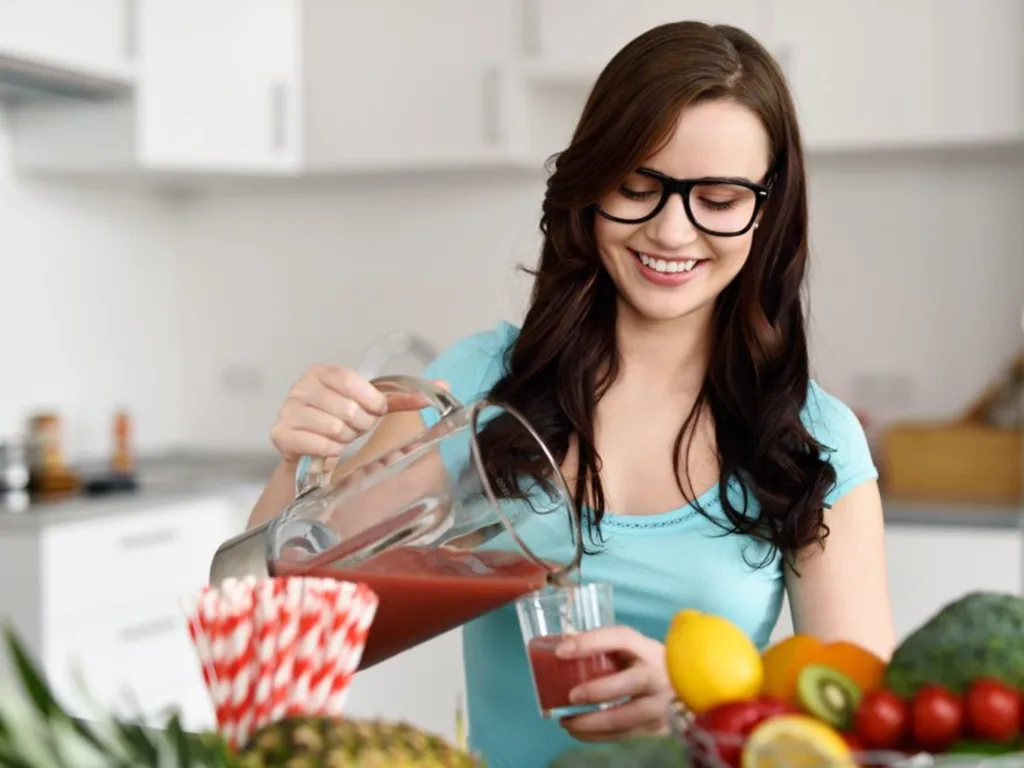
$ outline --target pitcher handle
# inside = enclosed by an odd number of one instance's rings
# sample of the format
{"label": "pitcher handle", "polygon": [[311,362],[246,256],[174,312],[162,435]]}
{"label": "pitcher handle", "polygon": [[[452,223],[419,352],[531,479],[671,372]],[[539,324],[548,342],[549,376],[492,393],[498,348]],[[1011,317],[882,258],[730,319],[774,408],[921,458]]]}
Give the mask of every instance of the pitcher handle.
{"label": "pitcher handle", "polygon": [[[462,403],[449,392],[432,381],[408,375],[388,375],[372,379],[370,383],[384,394],[403,394],[420,395],[426,400],[428,405],[436,409],[442,419],[463,407]],[[330,475],[324,468],[325,458],[306,455],[301,458],[297,466],[295,478],[295,493],[299,496],[323,484]]]}

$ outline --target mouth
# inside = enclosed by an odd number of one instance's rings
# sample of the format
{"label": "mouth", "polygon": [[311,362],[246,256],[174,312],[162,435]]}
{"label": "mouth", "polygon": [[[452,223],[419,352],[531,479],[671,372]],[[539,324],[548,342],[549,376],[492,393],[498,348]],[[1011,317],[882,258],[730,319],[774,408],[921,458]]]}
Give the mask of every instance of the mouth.
{"label": "mouth", "polygon": [[651,256],[645,253],[630,249],[631,253],[637,258],[642,265],[655,272],[662,274],[667,274],[686,273],[690,272],[705,260],[699,259],[667,259],[659,257]]}

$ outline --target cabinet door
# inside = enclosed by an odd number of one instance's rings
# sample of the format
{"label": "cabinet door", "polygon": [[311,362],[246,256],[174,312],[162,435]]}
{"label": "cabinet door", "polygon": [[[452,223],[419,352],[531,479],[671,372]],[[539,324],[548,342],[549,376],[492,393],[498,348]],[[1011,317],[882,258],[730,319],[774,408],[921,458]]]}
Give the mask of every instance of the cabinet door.
{"label": "cabinet door", "polygon": [[813,149],[930,145],[1016,138],[1024,131],[1024,4],[1016,0],[923,0],[836,2],[813,0],[775,0],[777,38],[798,104],[806,144]]}
{"label": "cabinet door", "polygon": [[31,59],[43,64],[72,69],[85,74],[130,80],[134,45],[134,0],[0,0],[0,53]]}
{"label": "cabinet door", "polygon": [[[1021,532],[1015,529],[1001,530],[970,527],[947,527],[920,525],[888,524],[885,532],[889,588],[897,641],[902,639],[929,619],[950,601],[976,590],[1021,594],[1024,571]],[[787,598],[772,636],[772,643],[785,638],[794,632]]]}
{"label": "cabinet door", "polygon": [[345,714],[353,718],[380,719],[406,722],[454,741],[457,737],[456,714],[460,705],[465,707],[466,698],[461,629],[456,629],[406,651],[367,670],[359,672],[353,679]]}
{"label": "cabinet door", "polygon": [[945,527],[922,525],[889,525],[886,530],[888,572],[897,639],[901,639],[929,619],[945,605],[971,591],[993,591],[1020,595],[1022,591],[1022,554],[1021,531],[1014,529],[1001,530],[969,527]]}
{"label": "cabinet door", "polygon": [[306,65],[304,127],[307,164],[315,170],[329,170],[333,167],[400,167],[482,157],[499,150],[502,142],[497,68],[512,49],[512,4],[510,0],[432,0],[423,3],[404,0],[308,0],[304,39]]}
{"label": "cabinet door", "polygon": [[597,74],[620,49],[633,38],[655,26],[674,21],[692,20],[735,25],[762,39],[767,25],[767,4],[762,0],[635,0],[629,2],[594,2],[590,0],[524,0],[527,55],[552,68]]}
{"label": "cabinet door", "polygon": [[244,172],[282,170],[294,167],[299,157],[298,103],[300,0],[141,0],[139,85],[137,126],[142,164],[147,167],[181,170]]}

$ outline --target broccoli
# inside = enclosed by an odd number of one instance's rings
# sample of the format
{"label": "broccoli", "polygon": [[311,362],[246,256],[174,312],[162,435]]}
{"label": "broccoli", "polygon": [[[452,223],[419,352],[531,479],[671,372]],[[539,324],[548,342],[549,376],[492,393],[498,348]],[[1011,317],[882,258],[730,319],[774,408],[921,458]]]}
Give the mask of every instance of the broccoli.
{"label": "broccoli", "polygon": [[669,737],[651,736],[626,739],[618,742],[600,745],[579,747],[563,754],[552,763],[548,768],[686,768],[690,765],[683,746],[677,741]]}
{"label": "broccoli", "polygon": [[989,592],[972,592],[948,604],[900,643],[887,667],[885,678],[886,685],[894,694],[910,698],[925,684],[938,684],[960,695],[972,681],[982,677],[993,677],[1019,689],[1024,689],[1024,599],[1014,595]]}

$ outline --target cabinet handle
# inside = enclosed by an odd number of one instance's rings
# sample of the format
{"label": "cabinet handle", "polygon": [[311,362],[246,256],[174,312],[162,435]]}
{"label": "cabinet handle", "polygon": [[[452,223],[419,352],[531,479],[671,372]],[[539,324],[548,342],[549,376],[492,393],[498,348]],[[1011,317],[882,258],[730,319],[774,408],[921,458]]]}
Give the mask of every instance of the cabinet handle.
{"label": "cabinet handle", "polygon": [[122,628],[119,634],[121,638],[124,642],[136,642],[147,638],[156,635],[166,634],[177,629],[177,623],[173,617],[164,617],[148,622],[134,625]]}
{"label": "cabinet handle", "polygon": [[519,0],[520,44],[524,58],[535,58],[540,56],[541,50],[540,25],[540,15],[539,0]]}
{"label": "cabinet handle", "polygon": [[483,78],[482,121],[482,137],[485,145],[496,146],[500,143],[502,137],[501,124],[501,72],[496,68],[489,68],[484,74]]}
{"label": "cabinet handle", "polygon": [[126,58],[133,61],[137,55],[137,29],[138,15],[137,0],[123,0],[124,38],[124,50]]}
{"label": "cabinet handle", "polygon": [[178,531],[172,528],[164,529],[146,532],[122,537],[119,542],[120,546],[124,549],[135,549],[163,545],[171,542],[177,539]]}
{"label": "cabinet handle", "polygon": [[271,143],[274,151],[282,151],[286,148],[287,132],[287,89],[283,83],[277,82],[271,85],[270,101],[271,107]]}

